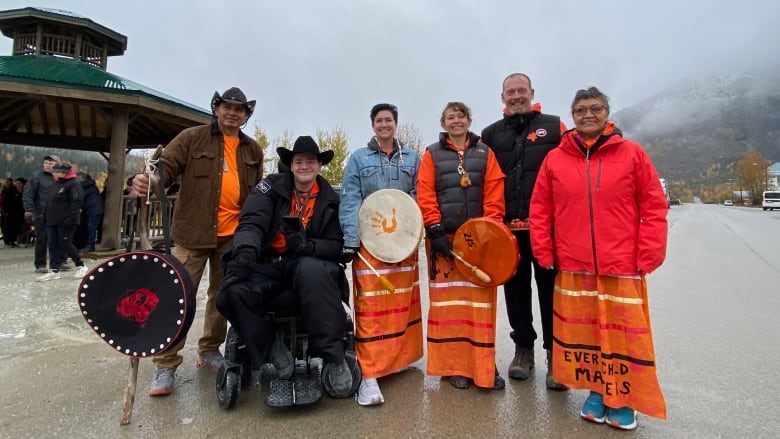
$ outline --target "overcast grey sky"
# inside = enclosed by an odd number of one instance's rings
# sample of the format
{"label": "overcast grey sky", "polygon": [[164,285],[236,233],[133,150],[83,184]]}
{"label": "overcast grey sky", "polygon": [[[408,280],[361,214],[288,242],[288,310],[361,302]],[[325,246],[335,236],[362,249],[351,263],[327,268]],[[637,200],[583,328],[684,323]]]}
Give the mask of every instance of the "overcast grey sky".
{"label": "overcast grey sky", "polygon": [[[86,17],[129,37],[125,56],[109,58],[108,71],[207,109],[212,93],[237,85],[258,105],[246,131],[258,124],[273,138],[287,129],[293,137],[341,126],[349,137],[351,149],[363,146],[372,134],[368,114],[373,103],[390,102],[399,106],[399,123],[412,122],[420,131],[426,144],[437,139],[440,112],[448,101],[463,101],[473,109],[473,131],[477,132],[501,116],[500,83],[507,74],[518,71],[528,73],[545,112],[559,114],[571,126],[568,109],[575,90],[595,84],[611,97],[613,112],[636,103],[685,78],[706,73],[740,70],[762,62],[780,63],[780,2],[761,0],[726,1],[630,0],[589,1],[434,0],[304,0],[292,1],[136,0],[129,2],[74,0],[37,0],[33,3],[16,0],[3,0],[1,10],[30,6],[64,9]],[[11,39],[0,36],[0,54],[10,54]]]}

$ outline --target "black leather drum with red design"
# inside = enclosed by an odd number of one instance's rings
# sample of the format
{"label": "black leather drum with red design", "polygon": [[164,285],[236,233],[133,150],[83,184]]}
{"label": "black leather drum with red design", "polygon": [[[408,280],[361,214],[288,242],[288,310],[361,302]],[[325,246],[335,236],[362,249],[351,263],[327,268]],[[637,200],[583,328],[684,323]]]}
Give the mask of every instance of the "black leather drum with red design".
{"label": "black leather drum with red design", "polygon": [[186,270],[174,256],[150,251],[133,251],[118,255],[105,261],[91,270],[81,283],[78,290],[78,301],[82,315],[95,333],[116,351],[128,356],[141,358],[157,355],[178,343],[187,333],[195,314],[196,291]]}

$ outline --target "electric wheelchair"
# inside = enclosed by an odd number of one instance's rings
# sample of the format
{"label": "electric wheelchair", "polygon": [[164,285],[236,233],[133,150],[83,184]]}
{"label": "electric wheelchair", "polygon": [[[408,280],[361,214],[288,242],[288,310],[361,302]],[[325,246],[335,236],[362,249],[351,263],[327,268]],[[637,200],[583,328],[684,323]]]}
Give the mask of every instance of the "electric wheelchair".
{"label": "electric wheelchair", "polygon": [[[341,337],[344,343],[345,359],[352,373],[353,383],[348,395],[339,395],[333,390],[327,377],[330,364],[323,364],[323,360],[316,356],[317,352],[310,352],[308,339],[298,301],[294,293],[286,290],[270,299],[266,306],[270,311],[265,315],[271,322],[276,335],[282,337],[294,360],[294,372],[289,379],[277,378],[271,379],[266,389],[265,403],[269,406],[277,408],[312,405],[321,399],[323,387],[328,395],[335,398],[344,398],[353,395],[359,387],[362,379],[362,374],[356,357],[354,345],[354,324],[350,313],[345,309],[347,320],[345,333]],[[216,381],[216,393],[219,406],[224,409],[231,409],[236,404],[242,389],[249,388],[251,381],[251,368],[246,346],[237,330],[231,326],[228,331],[224,351],[225,361],[218,371]],[[350,290],[342,265],[342,302],[348,307]]]}

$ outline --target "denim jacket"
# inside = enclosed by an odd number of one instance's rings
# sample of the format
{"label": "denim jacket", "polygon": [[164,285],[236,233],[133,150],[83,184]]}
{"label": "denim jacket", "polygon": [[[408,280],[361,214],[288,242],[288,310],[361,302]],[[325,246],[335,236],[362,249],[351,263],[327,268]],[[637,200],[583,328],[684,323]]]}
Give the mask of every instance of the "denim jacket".
{"label": "denim jacket", "polygon": [[389,156],[381,151],[377,140],[373,137],[366,147],[354,151],[350,157],[347,164],[342,185],[339,214],[340,223],[344,236],[344,246],[358,248],[360,244],[358,229],[358,213],[363,200],[372,193],[380,189],[399,189],[416,198],[416,187],[418,170],[420,163],[420,157],[416,151],[400,144],[396,139],[393,151]]}

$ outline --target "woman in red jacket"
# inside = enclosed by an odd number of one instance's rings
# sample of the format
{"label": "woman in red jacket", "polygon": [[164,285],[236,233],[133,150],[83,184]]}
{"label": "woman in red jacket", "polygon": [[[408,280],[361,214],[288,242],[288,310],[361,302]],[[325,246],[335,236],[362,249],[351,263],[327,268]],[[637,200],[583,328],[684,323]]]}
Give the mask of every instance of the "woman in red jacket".
{"label": "woman in red jacket", "polygon": [[573,389],[587,389],[591,391],[581,410],[582,417],[590,421],[628,430],[636,428],[636,411],[660,418],[666,418],[665,402],[657,381],[645,276],[660,266],[665,258],[667,235],[667,205],[658,175],[647,153],[637,143],[623,139],[622,134],[609,119],[609,98],[595,87],[577,92],[571,107],[575,129],[565,132],[559,146],[548,154],[540,170],[532,196],[530,211],[531,238],[533,250],[541,266],[559,269],[554,293],[553,352],[553,373],[555,380]]}

